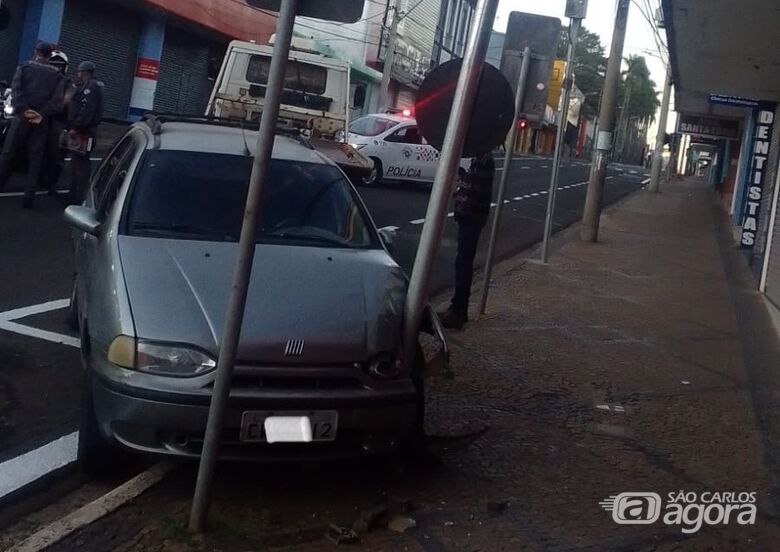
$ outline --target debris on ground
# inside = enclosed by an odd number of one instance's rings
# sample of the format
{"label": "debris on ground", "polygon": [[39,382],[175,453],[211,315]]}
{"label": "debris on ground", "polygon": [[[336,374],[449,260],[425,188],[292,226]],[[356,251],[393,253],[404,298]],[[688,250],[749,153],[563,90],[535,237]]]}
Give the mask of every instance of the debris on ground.
{"label": "debris on ground", "polygon": [[353,530],[333,524],[330,524],[329,529],[325,536],[329,540],[335,544],[338,545],[346,544],[347,545],[359,543],[359,537]]}
{"label": "debris on ground", "polygon": [[418,525],[414,519],[405,516],[399,515],[394,515],[389,519],[387,528],[397,532],[402,533],[409,529],[414,528]]}

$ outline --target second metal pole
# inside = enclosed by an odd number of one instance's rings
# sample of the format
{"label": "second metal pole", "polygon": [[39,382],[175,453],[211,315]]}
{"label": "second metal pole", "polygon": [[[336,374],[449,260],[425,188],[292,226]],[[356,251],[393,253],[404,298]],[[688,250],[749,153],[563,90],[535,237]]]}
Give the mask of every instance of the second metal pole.
{"label": "second metal pole", "polygon": [[487,303],[497,240],[506,187],[514,154],[517,131],[517,125],[523,106],[527,81],[531,58],[531,50],[529,46],[524,49],[519,79],[518,80],[515,101],[515,113],[512,126],[505,142],[505,155],[492,224],[490,238],[485,265],[484,278],[479,308],[479,314],[485,314]]}
{"label": "second metal pole", "polygon": [[432,188],[420,241],[411,275],[405,306],[403,342],[405,367],[408,371],[413,364],[417,346],[420,322],[427,302],[433,265],[440,243],[446,217],[448,205],[476,99],[485,58],[499,0],[479,0],[475,8],[473,24],[470,32],[460,75],[457,84],[437,171]]}
{"label": "second metal pole", "polygon": [[227,406],[246,303],[256,244],[256,231],[259,222],[263,188],[271,159],[285,73],[289,55],[298,0],[282,0],[276,28],[276,37],[270,68],[263,111],[261,116],[257,144],[249,184],[244,216],[231,288],[231,292],[222,332],[215,379],[188,528],[195,532],[202,532],[205,527],[218,456],[224,416]]}
{"label": "second metal pole", "polygon": [[[652,160],[651,177],[648,189],[651,192],[658,192],[661,174],[663,158],[663,153],[670,102],[672,78],[670,61],[667,67],[663,96],[659,121],[659,125],[654,152]],[[673,162],[670,157],[670,164]]]}
{"label": "second metal pole", "polygon": [[572,85],[573,65],[579,31],[582,21],[578,19],[572,19],[570,27],[570,41],[567,54],[567,63],[565,75],[562,102],[559,112],[559,120],[551,179],[548,194],[548,200],[541,256],[542,263],[547,263],[549,255],[549,243],[551,236],[554,217],[555,201],[560,170],[560,166],[563,148],[563,141],[568,123],[568,116]]}

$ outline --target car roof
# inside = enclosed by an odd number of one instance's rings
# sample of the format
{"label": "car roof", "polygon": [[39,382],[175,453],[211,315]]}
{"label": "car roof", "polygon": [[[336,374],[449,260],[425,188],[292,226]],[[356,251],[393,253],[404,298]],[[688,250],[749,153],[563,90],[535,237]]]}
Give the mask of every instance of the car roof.
{"label": "car roof", "polygon": [[[158,135],[159,143],[149,147],[162,150],[173,150],[246,156],[248,149],[249,155],[254,156],[259,131],[231,126],[216,124],[181,122],[164,122]],[[334,165],[333,162],[297,138],[280,133],[275,137],[272,159]],[[152,134],[151,128],[145,123],[138,123],[133,127],[142,129],[146,134]],[[152,139],[149,144],[155,144],[156,140]]]}

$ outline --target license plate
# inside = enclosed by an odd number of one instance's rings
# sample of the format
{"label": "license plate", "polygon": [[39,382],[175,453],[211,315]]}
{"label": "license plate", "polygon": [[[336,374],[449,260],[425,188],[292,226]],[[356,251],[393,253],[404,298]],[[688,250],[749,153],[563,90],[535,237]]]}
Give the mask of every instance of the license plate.
{"label": "license plate", "polygon": [[[338,421],[338,411],[307,411],[300,412],[278,411],[274,412],[268,411],[247,411],[243,413],[240,432],[240,440],[246,442],[269,442],[266,433],[266,419],[283,418],[308,418],[311,429],[311,442],[327,442],[336,440]],[[281,425],[289,427],[289,422],[280,420],[280,424],[274,423],[270,424],[272,431]],[[302,431],[299,439],[285,441],[287,442],[308,442]],[[273,435],[272,442],[276,440]]]}

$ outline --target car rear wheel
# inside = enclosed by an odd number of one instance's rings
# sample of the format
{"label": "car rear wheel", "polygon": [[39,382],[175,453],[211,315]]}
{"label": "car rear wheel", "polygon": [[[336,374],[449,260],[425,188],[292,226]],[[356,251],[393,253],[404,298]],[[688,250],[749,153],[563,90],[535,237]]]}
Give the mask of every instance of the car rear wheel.
{"label": "car rear wheel", "polygon": [[375,186],[380,184],[382,180],[383,171],[383,167],[381,162],[378,158],[374,157],[369,157],[373,163],[373,167],[371,173],[367,177],[363,178],[363,184],[370,186]]}

